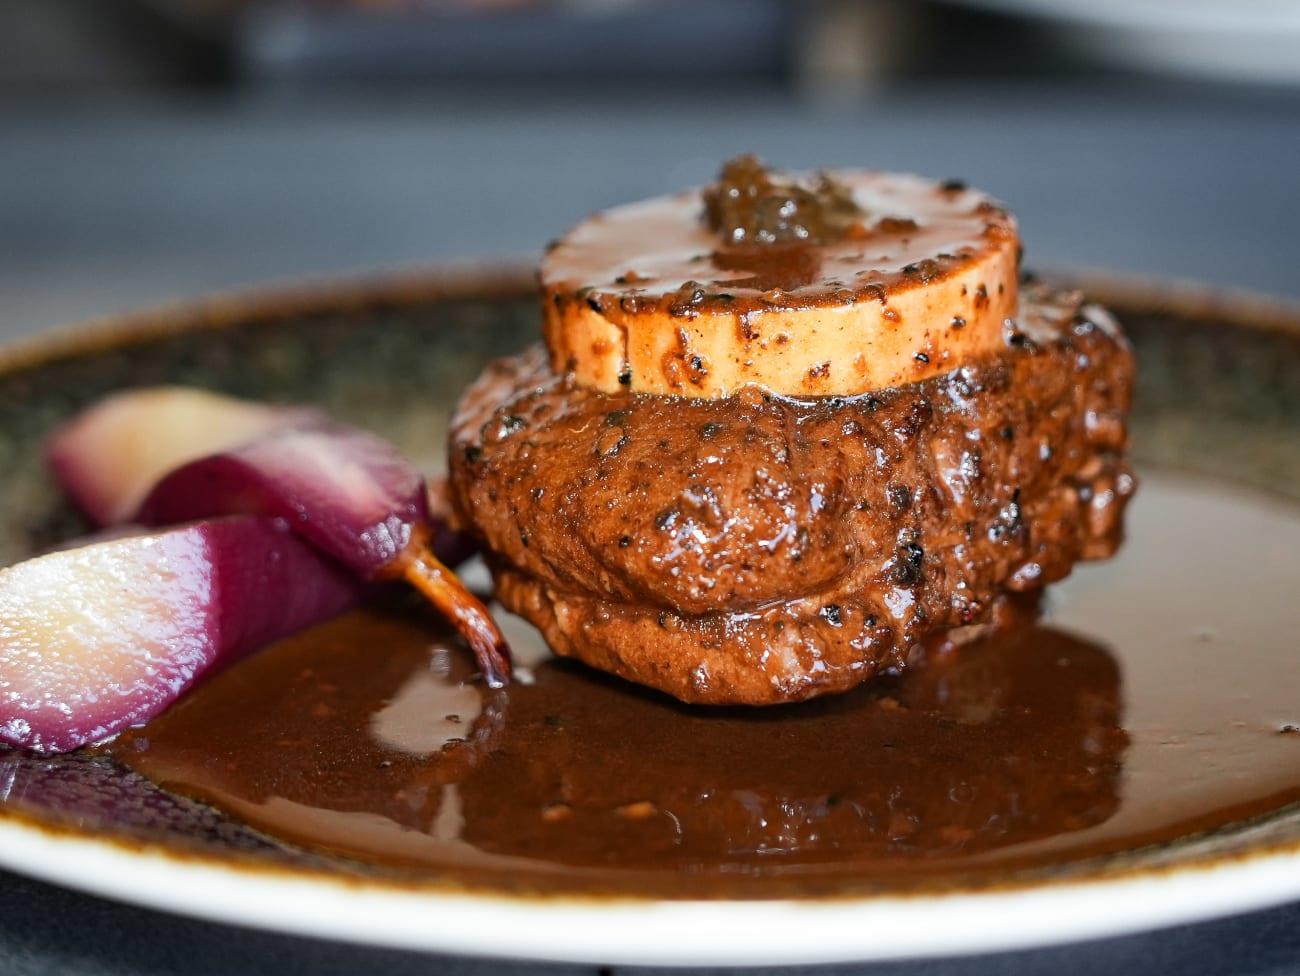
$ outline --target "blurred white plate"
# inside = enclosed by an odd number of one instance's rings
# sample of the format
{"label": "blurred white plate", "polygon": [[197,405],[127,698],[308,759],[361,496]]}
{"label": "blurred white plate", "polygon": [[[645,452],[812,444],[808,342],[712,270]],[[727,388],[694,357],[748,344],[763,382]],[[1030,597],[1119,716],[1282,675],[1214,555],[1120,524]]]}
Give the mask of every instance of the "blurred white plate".
{"label": "blurred white plate", "polygon": [[1062,0],[950,0],[963,5],[1038,19],[1054,24],[1061,42],[1096,60],[1137,69],[1227,80],[1279,83],[1300,83],[1300,4],[1285,0]]}

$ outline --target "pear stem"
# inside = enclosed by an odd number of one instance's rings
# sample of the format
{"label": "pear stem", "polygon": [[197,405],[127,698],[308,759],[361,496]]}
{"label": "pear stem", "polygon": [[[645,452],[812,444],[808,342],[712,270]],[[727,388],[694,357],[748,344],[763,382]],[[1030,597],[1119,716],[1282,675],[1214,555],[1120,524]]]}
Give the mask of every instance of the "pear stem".
{"label": "pear stem", "polygon": [[392,565],[393,575],[401,577],[423,594],[455,627],[466,640],[489,687],[499,689],[508,684],[511,676],[510,651],[507,642],[482,602],[436,557],[425,539],[415,538]]}

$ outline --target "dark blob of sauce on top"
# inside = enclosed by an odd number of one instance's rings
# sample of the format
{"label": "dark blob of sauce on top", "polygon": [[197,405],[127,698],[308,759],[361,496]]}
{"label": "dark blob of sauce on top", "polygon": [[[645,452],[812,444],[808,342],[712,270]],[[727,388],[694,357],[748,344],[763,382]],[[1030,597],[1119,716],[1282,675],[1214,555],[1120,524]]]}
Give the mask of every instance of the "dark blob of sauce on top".
{"label": "dark blob of sauce on top", "polygon": [[824,245],[851,237],[865,237],[864,213],[855,201],[851,189],[824,172],[809,180],[775,174],[753,155],[743,155],[725,163],[717,180],[703,190],[704,218],[709,227],[730,246],[753,245],[765,246],[799,244]]}
{"label": "dark blob of sauce on top", "polygon": [[[1130,547],[1114,564],[1091,567],[1063,585],[1045,622],[957,647],[934,647],[910,669],[843,695],[794,706],[757,710],[695,709],[561,661],[540,663],[531,682],[490,693],[474,679],[465,649],[431,632],[428,618],[396,609],[354,615],[278,646],[224,673],[161,718],[112,744],[112,755],[172,790],[210,802],[274,836],[403,875],[509,890],[749,897],[897,889],[992,878],[1157,844],[1276,810],[1300,799],[1300,737],[1294,735],[1294,614],[1285,598],[1288,573],[1300,559],[1300,516],[1228,493],[1149,478],[1135,510]],[[1228,579],[1252,592],[1250,605],[1226,598]]]}
{"label": "dark blob of sauce on top", "polygon": [[585,221],[554,246],[543,263],[542,284],[556,302],[583,301],[610,317],[662,305],[680,315],[826,307],[861,301],[879,302],[968,269],[990,248],[1004,247],[1016,237],[1014,221],[998,201],[958,184],[937,185],[918,177],[874,172],[834,171],[811,174],[773,172],[753,157],[741,157],[726,164],[717,180],[705,188],[613,208]]}

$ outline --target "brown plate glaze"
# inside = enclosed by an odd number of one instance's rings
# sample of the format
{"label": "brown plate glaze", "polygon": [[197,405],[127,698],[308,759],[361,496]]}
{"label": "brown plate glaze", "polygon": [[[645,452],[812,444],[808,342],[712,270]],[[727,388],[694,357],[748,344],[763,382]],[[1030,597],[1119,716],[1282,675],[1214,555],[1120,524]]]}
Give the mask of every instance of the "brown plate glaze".
{"label": "brown plate glaze", "polygon": [[[702,751],[642,802],[626,790],[608,791],[625,847],[589,843],[592,811],[579,809],[566,851],[547,850],[548,827],[526,830],[504,818],[512,843],[478,842],[468,870],[451,863],[429,823],[447,818],[381,818],[383,831],[352,831],[337,843],[276,818],[274,796],[211,794],[229,814],[161,788],[107,755],[38,758],[0,752],[0,866],[153,907],[283,930],[458,952],[613,963],[776,963],[878,958],[1023,946],[1205,917],[1300,897],[1300,707],[1291,715],[1288,690],[1297,687],[1297,604],[1287,598],[1300,574],[1300,312],[1249,299],[1102,278],[1086,282],[1089,296],[1112,306],[1126,326],[1141,363],[1134,450],[1144,479],[1130,545],[1115,563],[1089,567],[1052,592],[1045,623],[1006,656],[993,652],[931,667],[926,678],[770,720],[792,776],[746,793],[750,766]],[[40,438],[74,410],[121,386],[186,382],[257,398],[312,402],[389,436],[431,473],[441,469],[447,416],[456,395],[489,358],[515,351],[538,333],[531,274],[506,272],[417,276],[223,299],[83,327],[0,353],[0,558],[9,563],[81,528],[41,468]],[[664,701],[568,669],[538,670],[538,680],[486,734],[495,743],[478,779],[461,782],[460,846],[496,796],[532,774],[533,808],[561,824],[538,770],[560,770],[573,782],[607,768],[633,782],[675,713]],[[610,747],[562,761],[498,747],[509,725],[561,728],[546,706],[548,688],[591,681],[592,708],[572,712],[576,742],[608,739]],[[693,846],[639,831],[668,807],[705,809],[702,796],[718,794],[728,832]],[[908,737],[897,708],[934,719],[930,754],[847,775]],[[844,804],[893,811],[853,844],[827,840],[816,818],[843,819]],[[372,625],[419,663],[420,631],[391,609],[376,623],[345,623],[343,645]],[[727,726],[691,713],[692,736],[744,754],[756,740],[746,718]],[[179,716],[154,738],[216,751]],[[830,763],[798,762],[822,743],[842,758],[834,791],[818,779]],[[858,720],[871,724],[851,752],[839,746]],[[616,716],[627,713],[642,737],[619,735]],[[397,837],[408,858],[376,854]],[[1037,653],[1038,671],[1013,663]],[[765,802],[790,818],[775,825]]]}

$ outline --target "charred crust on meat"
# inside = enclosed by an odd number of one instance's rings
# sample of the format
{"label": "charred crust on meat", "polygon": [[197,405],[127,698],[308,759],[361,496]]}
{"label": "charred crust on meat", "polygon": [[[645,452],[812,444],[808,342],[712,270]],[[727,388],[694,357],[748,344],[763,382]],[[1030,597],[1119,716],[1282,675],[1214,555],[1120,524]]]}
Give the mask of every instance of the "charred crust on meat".
{"label": "charred crust on meat", "polygon": [[920,582],[923,577],[922,566],[924,559],[924,550],[914,542],[909,542],[900,546],[893,562],[893,581],[902,586],[912,586]]}
{"label": "charred crust on meat", "polygon": [[1012,319],[1007,319],[1003,325],[1003,338],[1006,345],[1013,348],[1033,352],[1038,346],[1029,335],[1022,331],[1018,323]]}
{"label": "charred crust on meat", "polygon": [[905,412],[893,429],[894,434],[901,439],[908,440],[914,439],[933,416],[933,407],[927,399],[913,398],[908,405]]}
{"label": "charred crust on meat", "polygon": [[890,506],[893,511],[900,514],[908,510],[912,503],[912,493],[906,485],[898,484],[891,484],[886,490],[886,496]]}
{"label": "charred crust on meat", "polygon": [[596,441],[595,455],[602,458],[609,458],[618,454],[627,444],[629,439],[627,434],[620,428],[615,428],[605,431]]}

